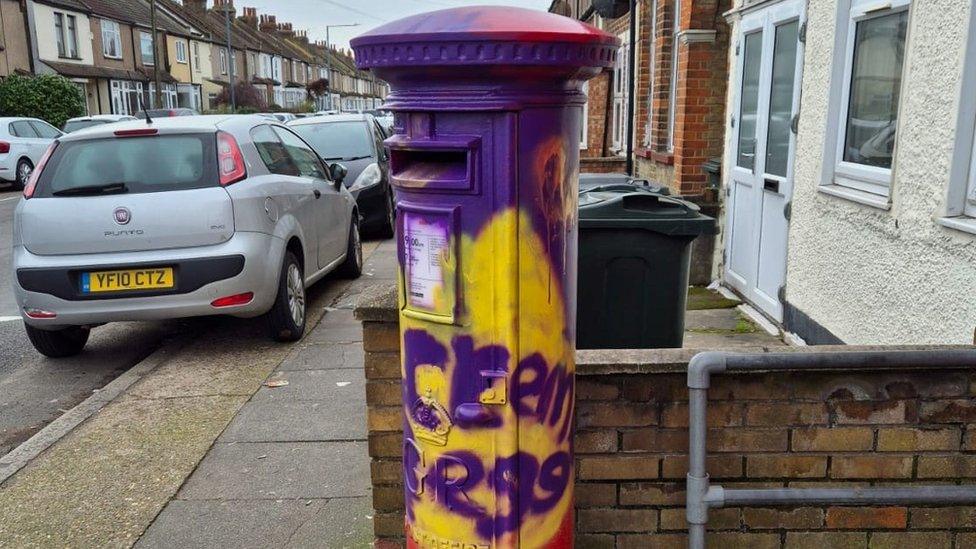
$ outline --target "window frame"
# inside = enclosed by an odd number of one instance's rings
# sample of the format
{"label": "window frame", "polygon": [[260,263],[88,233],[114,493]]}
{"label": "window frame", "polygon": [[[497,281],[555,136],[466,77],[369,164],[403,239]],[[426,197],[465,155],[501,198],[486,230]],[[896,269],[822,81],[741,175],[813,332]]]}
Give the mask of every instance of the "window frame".
{"label": "window frame", "polygon": [[668,97],[667,142],[667,152],[674,152],[676,128],[678,80],[680,74],[678,69],[681,26],[681,0],[674,0],[673,7],[674,10],[672,28],[672,35],[671,60]]}
{"label": "window frame", "polygon": [[[825,178],[821,186],[822,191],[849,198],[862,203],[887,209],[890,205],[891,190],[897,150],[898,127],[903,100],[903,96],[900,91],[896,117],[896,129],[891,168],[863,165],[844,160],[844,151],[847,141],[847,117],[849,113],[853,78],[855,46],[857,27],[860,23],[907,11],[910,28],[912,0],[891,0],[883,5],[874,0],[849,0],[839,6],[835,50],[830,121],[826,136],[824,160],[829,169],[824,170]],[[901,86],[904,90],[906,63],[902,63]],[[909,48],[910,36],[906,31],[905,50]]]}
{"label": "window frame", "polygon": [[976,234],[976,102],[969,100],[976,91],[976,9],[971,10],[963,62],[962,80],[957,97],[959,103],[953,157],[943,214],[937,221],[941,225],[962,231]]}
{"label": "window frame", "polygon": [[194,68],[194,72],[201,72],[200,42],[194,41],[191,47],[193,52]]}
{"label": "window frame", "polygon": [[66,14],[66,28],[68,52],[68,57],[72,59],[80,59],[79,48],[77,22],[77,15]]}
{"label": "window frame", "polygon": [[187,53],[186,42],[180,39],[177,39],[174,44],[175,56],[177,63],[184,64],[188,64],[188,58]]}
{"label": "window frame", "polygon": [[61,12],[53,12],[54,20],[54,27],[56,38],[56,42],[59,58],[67,58],[67,46],[65,32],[65,14]]}
{"label": "window frame", "polygon": [[226,48],[220,48],[218,55],[219,67],[222,75],[228,75],[228,59],[227,52]]}
{"label": "window frame", "polygon": [[585,81],[581,87],[581,91],[585,100],[581,107],[581,124],[580,141],[579,150],[588,150],[588,129],[589,107],[589,81]]}
{"label": "window frame", "polygon": [[[150,32],[140,31],[140,58],[144,66],[154,66],[154,41]],[[145,48],[147,39],[148,39],[149,49],[149,57],[147,61]]]}
{"label": "window frame", "polygon": [[[118,22],[107,19],[102,19],[100,23],[101,28],[102,46],[102,55],[106,58],[119,60],[123,58],[122,49],[121,27]],[[112,55],[108,50],[109,45],[113,45],[117,53],[116,55]]]}
{"label": "window frame", "polygon": [[613,79],[610,91],[611,111],[611,151],[616,156],[625,156],[626,152],[625,146],[628,128],[627,117],[629,70],[629,30],[617,36],[621,41],[617,49],[617,59],[612,75]]}

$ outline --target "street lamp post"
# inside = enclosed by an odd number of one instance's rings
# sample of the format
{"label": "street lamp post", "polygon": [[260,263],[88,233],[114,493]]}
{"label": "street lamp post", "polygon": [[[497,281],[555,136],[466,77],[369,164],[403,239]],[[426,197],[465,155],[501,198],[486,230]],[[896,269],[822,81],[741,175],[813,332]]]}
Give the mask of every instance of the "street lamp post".
{"label": "street lamp post", "polygon": [[327,69],[329,69],[329,84],[328,86],[329,108],[335,110],[335,106],[332,103],[332,96],[331,92],[333,84],[331,61],[329,56],[331,51],[330,32],[330,28],[353,27],[361,25],[358,23],[353,23],[351,24],[343,24],[327,25],[325,26],[326,36],[326,57]]}
{"label": "street lamp post", "polygon": [[236,112],[235,72],[235,64],[233,54],[231,36],[231,24],[230,11],[229,7],[225,7],[225,19],[227,51],[227,57],[229,81],[229,87],[232,112]]}

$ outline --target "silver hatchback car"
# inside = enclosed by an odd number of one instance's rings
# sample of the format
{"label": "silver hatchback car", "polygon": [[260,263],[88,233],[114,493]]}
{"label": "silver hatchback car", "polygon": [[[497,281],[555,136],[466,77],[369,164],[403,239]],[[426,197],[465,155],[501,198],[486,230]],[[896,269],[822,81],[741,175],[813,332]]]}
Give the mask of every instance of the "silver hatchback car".
{"label": "silver hatchback car", "polygon": [[342,184],[346,169],[338,164],[326,165],[300,137],[279,123],[255,116],[200,116],[129,122],[82,130],[60,138],[51,145],[29,181],[14,217],[13,260],[15,293],[30,340],[40,353],[53,357],[69,356],[82,351],[92,327],[112,321],[167,319],[222,314],[244,317],[266,315],[272,337],[285,342],[302,338],[306,318],[305,289],[334,269],[349,277],[358,277],[363,264],[356,202]]}

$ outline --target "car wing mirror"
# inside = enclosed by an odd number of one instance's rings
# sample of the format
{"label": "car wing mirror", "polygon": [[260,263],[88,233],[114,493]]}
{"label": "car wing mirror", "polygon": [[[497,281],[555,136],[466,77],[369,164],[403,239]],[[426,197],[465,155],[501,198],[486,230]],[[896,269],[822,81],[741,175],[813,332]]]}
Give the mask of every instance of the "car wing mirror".
{"label": "car wing mirror", "polygon": [[332,179],[336,185],[337,190],[344,180],[348,172],[347,168],[343,165],[339,163],[331,163],[329,167],[330,174]]}

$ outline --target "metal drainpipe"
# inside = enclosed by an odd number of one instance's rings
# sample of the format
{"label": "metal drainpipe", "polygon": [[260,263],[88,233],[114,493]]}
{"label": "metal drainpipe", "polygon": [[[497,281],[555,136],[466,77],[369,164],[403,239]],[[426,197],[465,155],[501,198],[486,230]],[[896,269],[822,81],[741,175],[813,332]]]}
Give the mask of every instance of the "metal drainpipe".
{"label": "metal drainpipe", "polygon": [[784,488],[780,489],[726,490],[719,486],[710,486],[706,468],[707,396],[711,375],[729,370],[750,371],[771,371],[792,369],[815,370],[850,369],[865,367],[880,369],[905,369],[932,366],[950,368],[976,368],[976,349],[955,349],[898,351],[863,351],[826,353],[808,352],[758,354],[742,354],[715,352],[700,353],[690,361],[688,370],[689,406],[689,469],[687,478],[686,516],[689,527],[688,547],[692,549],[704,549],[708,508],[729,505],[789,505],[822,504],[850,505],[863,504],[947,504],[976,502],[976,486],[927,486],[896,488],[808,489]]}

